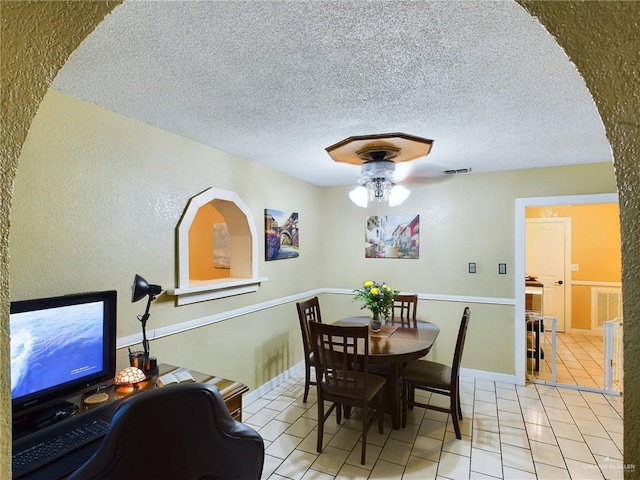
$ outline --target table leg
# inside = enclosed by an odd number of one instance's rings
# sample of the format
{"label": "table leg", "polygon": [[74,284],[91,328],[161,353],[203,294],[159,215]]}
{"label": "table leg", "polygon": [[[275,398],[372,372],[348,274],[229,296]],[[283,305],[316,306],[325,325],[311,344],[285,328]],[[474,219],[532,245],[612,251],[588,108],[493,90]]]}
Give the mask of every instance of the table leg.
{"label": "table leg", "polygon": [[401,425],[401,405],[400,398],[402,391],[400,380],[400,364],[396,363],[390,365],[390,374],[388,379],[389,383],[390,405],[392,424],[393,429],[399,429]]}

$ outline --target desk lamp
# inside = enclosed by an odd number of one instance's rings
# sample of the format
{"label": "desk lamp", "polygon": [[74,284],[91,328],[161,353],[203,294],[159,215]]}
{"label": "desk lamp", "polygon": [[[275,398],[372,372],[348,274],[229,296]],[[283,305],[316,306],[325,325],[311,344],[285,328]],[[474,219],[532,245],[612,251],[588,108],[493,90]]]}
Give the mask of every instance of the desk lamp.
{"label": "desk lamp", "polygon": [[148,296],[148,301],[146,307],[145,313],[137,318],[142,325],[144,358],[143,357],[142,365],[146,373],[153,373],[153,371],[157,369],[157,365],[151,365],[149,354],[149,343],[146,336],[146,324],[150,315],[149,310],[152,302],[162,291],[162,287],[158,285],[150,284],[142,277],[136,273],[132,287],[132,303],[140,300],[146,296]]}
{"label": "desk lamp", "polygon": [[146,380],[147,378],[143,371],[135,367],[130,366],[122,370],[118,374],[115,378],[114,382],[116,386],[131,385],[136,385]]}
{"label": "desk lamp", "polygon": [[114,380],[116,397],[120,398],[129,394],[139,389],[143,389],[147,384],[148,377],[143,371],[133,366],[130,366],[125,368],[117,374]]}

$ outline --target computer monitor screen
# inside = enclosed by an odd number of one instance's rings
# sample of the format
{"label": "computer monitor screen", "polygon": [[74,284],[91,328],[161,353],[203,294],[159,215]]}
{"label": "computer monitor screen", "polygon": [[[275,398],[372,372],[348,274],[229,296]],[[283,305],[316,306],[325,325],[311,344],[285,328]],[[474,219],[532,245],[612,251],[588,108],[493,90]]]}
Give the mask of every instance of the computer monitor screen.
{"label": "computer monitor screen", "polygon": [[116,313],[116,290],[75,294],[57,297],[12,302],[10,310],[11,358],[11,392],[14,416],[54,402],[111,381],[115,375]]}

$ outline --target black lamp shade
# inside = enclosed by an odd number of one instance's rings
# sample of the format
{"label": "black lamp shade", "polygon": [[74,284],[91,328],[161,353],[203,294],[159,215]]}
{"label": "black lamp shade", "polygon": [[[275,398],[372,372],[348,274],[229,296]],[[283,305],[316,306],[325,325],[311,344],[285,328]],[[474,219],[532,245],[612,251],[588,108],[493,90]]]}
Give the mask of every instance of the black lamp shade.
{"label": "black lamp shade", "polygon": [[160,285],[149,284],[144,278],[137,274],[136,273],[132,287],[132,302],[136,302],[148,295],[154,298],[161,293],[162,289]]}

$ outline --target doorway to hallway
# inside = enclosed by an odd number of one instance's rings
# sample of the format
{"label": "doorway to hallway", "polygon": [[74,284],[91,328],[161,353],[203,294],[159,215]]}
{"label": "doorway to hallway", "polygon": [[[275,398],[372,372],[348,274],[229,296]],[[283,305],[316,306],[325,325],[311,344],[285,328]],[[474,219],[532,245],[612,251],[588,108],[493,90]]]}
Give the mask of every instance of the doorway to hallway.
{"label": "doorway to hallway", "polygon": [[[615,290],[621,288],[621,269],[617,193],[579,196],[526,198],[516,200],[516,319],[523,319],[516,322],[516,375],[520,381],[565,385],[594,390],[607,390],[605,360],[607,339],[603,337],[604,323],[613,320],[621,320],[610,304],[615,303]],[[544,328],[539,332],[526,327],[531,312],[525,312],[525,275],[536,277],[544,286]],[[535,363],[527,349],[531,346],[531,335],[539,335],[540,348],[539,357]],[[552,338],[551,318],[555,326],[555,338]],[[618,321],[620,333],[623,326]]]}

